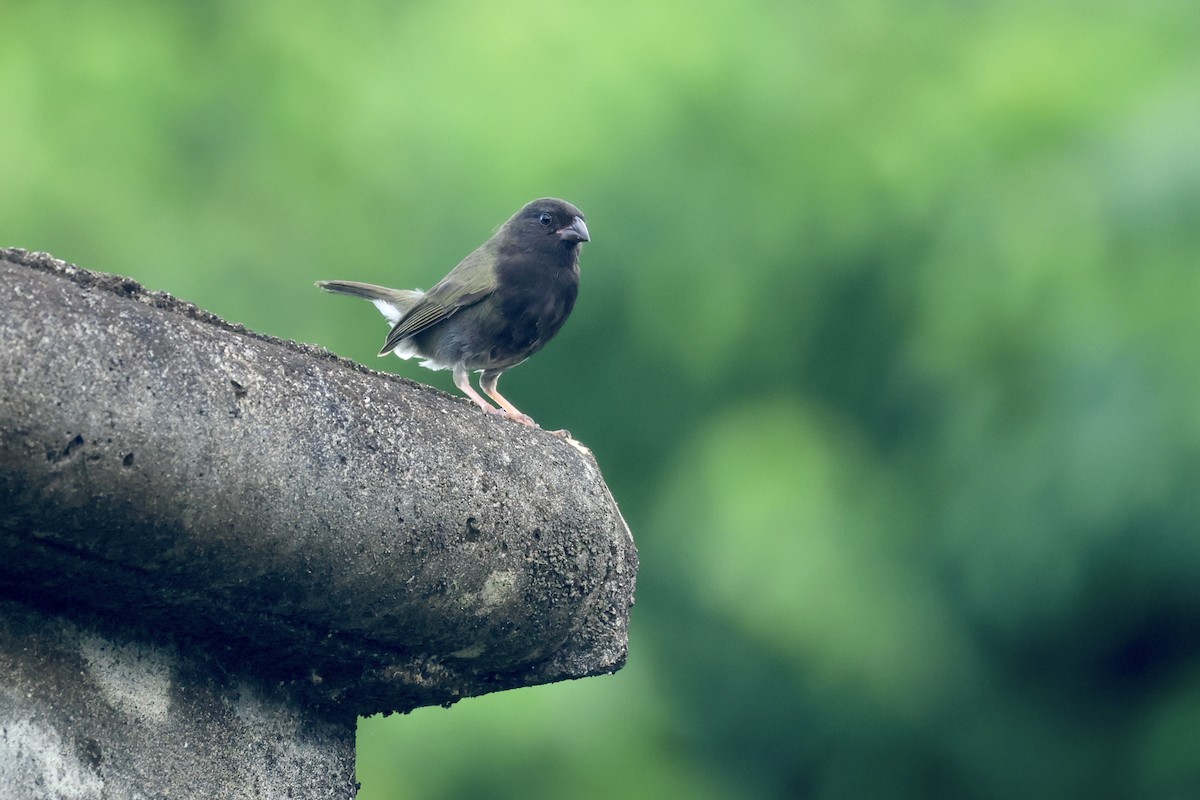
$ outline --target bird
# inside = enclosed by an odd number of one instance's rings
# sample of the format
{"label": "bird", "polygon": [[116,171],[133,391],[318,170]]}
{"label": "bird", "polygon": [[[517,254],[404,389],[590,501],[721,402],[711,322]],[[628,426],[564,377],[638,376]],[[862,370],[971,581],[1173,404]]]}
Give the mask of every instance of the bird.
{"label": "bird", "polygon": [[[428,291],[395,289],[353,281],[317,281],[322,290],[364,298],[372,302],[392,326],[378,355],[422,359],[421,366],[435,370],[451,369],[455,386],[487,414],[500,416],[531,427],[540,427],[498,392],[497,381],[505,371],[525,361],[557,334],[575,306],[580,283],[579,258],[582,243],[591,241],[584,214],[574,205],[562,199],[547,197],[528,202]],[[497,404],[493,406],[471,386],[470,372],[479,372],[479,389]]]}

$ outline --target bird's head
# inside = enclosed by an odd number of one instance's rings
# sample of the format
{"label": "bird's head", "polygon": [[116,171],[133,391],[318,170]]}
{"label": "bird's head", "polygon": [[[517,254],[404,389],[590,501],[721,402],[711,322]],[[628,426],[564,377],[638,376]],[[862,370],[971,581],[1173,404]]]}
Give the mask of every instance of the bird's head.
{"label": "bird's head", "polygon": [[511,219],[506,227],[511,226],[513,234],[533,249],[561,246],[574,250],[580,243],[590,241],[590,236],[583,213],[572,204],[558,198],[543,198],[528,203]]}

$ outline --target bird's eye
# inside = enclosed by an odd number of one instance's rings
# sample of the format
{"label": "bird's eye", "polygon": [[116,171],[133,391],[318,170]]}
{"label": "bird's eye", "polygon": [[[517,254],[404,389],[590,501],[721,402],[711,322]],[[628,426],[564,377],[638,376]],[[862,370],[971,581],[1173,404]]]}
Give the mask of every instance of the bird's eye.
{"label": "bird's eye", "polygon": [[547,227],[551,225],[552,219],[551,215],[547,213],[543,213],[539,216],[538,220],[540,224]]}

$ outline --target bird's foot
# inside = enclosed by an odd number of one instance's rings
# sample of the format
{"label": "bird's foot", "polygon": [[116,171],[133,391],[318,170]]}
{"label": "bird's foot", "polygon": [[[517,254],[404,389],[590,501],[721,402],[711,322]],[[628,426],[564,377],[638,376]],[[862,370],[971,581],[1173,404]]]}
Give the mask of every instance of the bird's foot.
{"label": "bird's foot", "polygon": [[534,420],[529,416],[520,412],[514,413],[502,408],[491,408],[486,411],[491,415],[508,419],[533,428],[540,428]]}

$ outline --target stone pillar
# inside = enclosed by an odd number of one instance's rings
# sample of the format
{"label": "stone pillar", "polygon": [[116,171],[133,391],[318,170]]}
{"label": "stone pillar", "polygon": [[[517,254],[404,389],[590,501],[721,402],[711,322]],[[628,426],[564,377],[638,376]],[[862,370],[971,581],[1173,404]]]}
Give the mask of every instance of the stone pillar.
{"label": "stone pillar", "polygon": [[352,797],[354,725],[358,716],[454,702],[464,696],[615,671],[624,663],[637,559],[631,536],[588,451],[566,440],[481,414],[468,403],[391,375],[376,373],[316,348],[257,335],[125,278],[89,272],[40,254],[0,250],[0,784],[15,797]]}

